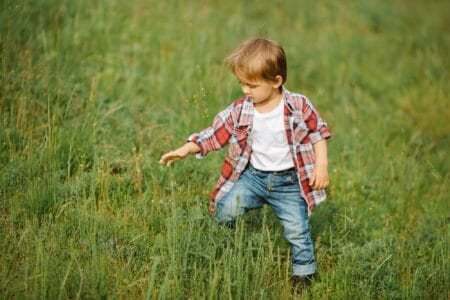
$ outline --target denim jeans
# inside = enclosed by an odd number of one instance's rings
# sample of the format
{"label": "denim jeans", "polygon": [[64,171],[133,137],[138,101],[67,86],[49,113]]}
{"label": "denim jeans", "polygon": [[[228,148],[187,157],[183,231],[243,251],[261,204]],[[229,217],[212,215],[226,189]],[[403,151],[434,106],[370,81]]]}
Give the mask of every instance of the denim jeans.
{"label": "denim jeans", "polygon": [[296,172],[293,170],[277,172],[269,172],[257,170],[250,166],[241,175],[239,179],[228,193],[216,203],[216,221],[220,224],[224,225],[233,223],[237,218],[250,209],[260,208],[265,204],[269,204],[283,226],[285,238],[291,246],[293,271],[293,275],[298,275],[302,276],[314,274],[317,269],[314,256],[314,250],[311,235],[306,202],[301,196]]}

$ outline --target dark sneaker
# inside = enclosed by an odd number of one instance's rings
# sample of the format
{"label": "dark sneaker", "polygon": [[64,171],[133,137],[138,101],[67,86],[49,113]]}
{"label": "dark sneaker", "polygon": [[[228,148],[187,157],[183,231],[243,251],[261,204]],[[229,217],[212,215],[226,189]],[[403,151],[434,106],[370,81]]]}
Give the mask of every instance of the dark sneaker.
{"label": "dark sneaker", "polygon": [[309,287],[312,283],[314,279],[314,274],[309,275],[303,276],[294,275],[290,278],[291,284],[293,289],[299,291],[299,292]]}

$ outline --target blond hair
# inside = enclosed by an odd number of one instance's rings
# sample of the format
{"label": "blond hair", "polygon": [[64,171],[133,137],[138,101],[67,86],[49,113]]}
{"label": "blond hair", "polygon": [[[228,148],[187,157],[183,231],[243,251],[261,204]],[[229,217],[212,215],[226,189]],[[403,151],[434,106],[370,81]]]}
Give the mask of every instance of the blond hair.
{"label": "blond hair", "polygon": [[286,83],[287,73],[287,69],[286,56],[283,47],[275,41],[262,38],[256,38],[254,39],[246,40],[225,59],[225,61],[231,68],[234,74],[251,81],[263,79],[269,81],[276,81],[276,76],[282,76],[282,84]]}

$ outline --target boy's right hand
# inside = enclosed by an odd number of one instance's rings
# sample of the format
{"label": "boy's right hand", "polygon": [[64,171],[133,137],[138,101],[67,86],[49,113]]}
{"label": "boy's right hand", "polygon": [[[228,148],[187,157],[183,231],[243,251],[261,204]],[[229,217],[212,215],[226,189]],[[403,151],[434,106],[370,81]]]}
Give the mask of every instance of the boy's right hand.
{"label": "boy's right hand", "polygon": [[181,159],[183,159],[190,153],[181,150],[180,152],[181,147],[179,149],[169,152],[163,155],[158,163],[169,166],[174,162]]}
{"label": "boy's right hand", "polygon": [[187,143],[181,147],[173,151],[171,151],[163,155],[158,163],[169,166],[174,162],[178,160],[183,159],[192,153],[196,153],[200,151],[200,147],[194,143],[193,142],[189,142]]}

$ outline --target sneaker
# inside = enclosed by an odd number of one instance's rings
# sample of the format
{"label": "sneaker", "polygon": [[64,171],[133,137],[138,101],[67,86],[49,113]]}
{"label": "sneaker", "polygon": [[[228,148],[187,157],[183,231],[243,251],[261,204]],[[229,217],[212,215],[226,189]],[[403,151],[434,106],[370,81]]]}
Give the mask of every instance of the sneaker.
{"label": "sneaker", "polygon": [[291,282],[292,288],[294,288],[296,290],[300,291],[311,286],[312,283],[314,279],[314,274],[309,275],[303,276],[295,275],[291,276],[290,280]]}

